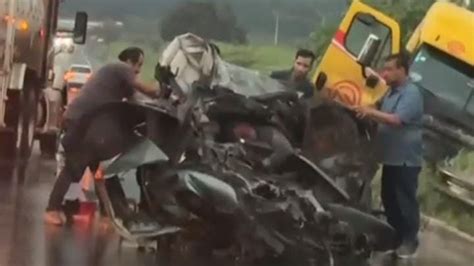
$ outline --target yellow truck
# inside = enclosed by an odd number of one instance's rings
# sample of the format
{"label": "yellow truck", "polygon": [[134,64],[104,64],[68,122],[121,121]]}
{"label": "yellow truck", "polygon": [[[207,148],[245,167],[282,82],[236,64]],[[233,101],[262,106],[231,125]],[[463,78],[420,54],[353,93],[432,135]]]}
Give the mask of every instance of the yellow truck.
{"label": "yellow truck", "polygon": [[[425,102],[425,124],[426,154],[431,159],[437,160],[443,157],[454,155],[460,147],[474,148],[474,13],[453,3],[439,1],[433,4],[408,41],[406,49],[412,56],[410,76],[423,93]],[[348,105],[372,105],[381,99],[387,90],[384,80],[377,72],[382,65],[386,56],[401,51],[401,37],[400,26],[395,20],[358,0],[354,0],[348,10],[320,63],[314,77],[317,90],[324,91],[326,96]],[[437,145],[428,145],[433,142]]]}

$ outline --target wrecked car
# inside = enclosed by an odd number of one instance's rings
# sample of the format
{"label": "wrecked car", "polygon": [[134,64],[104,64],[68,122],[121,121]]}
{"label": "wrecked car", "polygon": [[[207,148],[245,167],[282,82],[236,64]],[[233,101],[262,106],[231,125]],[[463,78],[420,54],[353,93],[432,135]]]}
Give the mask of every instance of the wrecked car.
{"label": "wrecked car", "polygon": [[[375,171],[375,164],[371,157],[371,127],[357,122],[344,107],[333,103],[323,103],[310,109],[282,84],[253,72],[224,62],[218,54],[218,49],[195,35],[187,34],[175,39],[165,51],[161,64],[168,66],[175,76],[168,85],[173,90],[168,99],[154,101],[143,99],[130,102],[122,102],[106,107],[123,111],[123,120],[129,120],[135,131],[134,144],[121,151],[112,160],[102,162],[104,179],[96,180],[100,199],[117,230],[124,238],[141,242],[147,240],[170,241],[166,247],[181,246],[179,239],[184,239],[185,246],[195,242],[207,252],[219,249],[232,250],[232,256],[255,262],[260,259],[289,256],[315,261],[323,265],[332,265],[345,258],[353,257],[366,259],[372,251],[389,249],[395,233],[387,223],[370,214],[370,181]],[[115,215],[117,204],[114,190],[107,184],[119,174],[136,168],[143,199],[141,210],[146,219],[137,218],[138,223],[126,223],[123,218]],[[269,129],[271,137],[255,138],[254,132],[261,128]],[[184,100],[177,104],[172,95],[184,96]],[[282,140],[289,149],[277,150]],[[273,142],[273,136],[278,136],[277,143]]]}
{"label": "wrecked car", "polygon": [[[323,265],[335,265],[334,262],[347,257],[366,258],[375,250],[387,250],[394,237],[394,229],[384,222],[358,209],[344,189],[340,188],[323,170],[299,153],[288,153],[274,169],[259,169],[256,165],[272,153],[272,148],[264,143],[243,140],[229,143],[216,141],[216,132],[213,124],[206,114],[220,96],[214,89],[199,86],[193,89],[186,102],[174,109],[155,103],[120,103],[141,110],[145,115],[147,122],[145,128],[140,129],[141,135],[137,144],[110,161],[103,164],[105,175],[111,177],[138,167],[140,173],[141,187],[146,204],[145,211],[155,223],[135,230],[121,226],[119,220],[114,223],[124,237],[153,239],[172,234],[175,238],[166,246],[173,247],[178,244],[177,239],[184,238],[186,245],[197,242],[201,253],[216,250],[233,250],[232,257],[238,257],[247,262],[253,262],[273,257],[290,256],[307,260],[314,260]],[[110,216],[114,218],[114,207],[104,182],[98,181],[99,195]]]}
{"label": "wrecked car", "polygon": [[[376,156],[373,143],[374,126],[368,122],[358,120],[345,107],[334,102],[327,102],[321,99],[317,99],[310,103],[302,101],[284,84],[251,70],[228,63],[219,55],[218,49],[198,36],[191,34],[185,34],[175,38],[162,53],[161,64],[170,66],[172,72],[177,74],[176,81],[183,90],[188,90],[194,82],[198,81],[214,88],[225,88],[244,98],[249,98],[262,104],[263,108],[273,113],[270,118],[272,125],[276,126],[295,148],[300,150],[308,158],[326,171],[339,185],[352,187],[349,193],[358,198],[363,198],[361,204],[366,210],[370,209],[370,183],[377,169]],[[218,110],[218,117],[222,120],[228,120],[233,117],[239,108],[231,109],[236,103],[237,96],[228,96],[220,101],[230,100],[231,104],[221,104],[228,110]],[[246,116],[247,122],[250,116],[257,117],[255,113],[266,113],[256,109],[254,113]]]}

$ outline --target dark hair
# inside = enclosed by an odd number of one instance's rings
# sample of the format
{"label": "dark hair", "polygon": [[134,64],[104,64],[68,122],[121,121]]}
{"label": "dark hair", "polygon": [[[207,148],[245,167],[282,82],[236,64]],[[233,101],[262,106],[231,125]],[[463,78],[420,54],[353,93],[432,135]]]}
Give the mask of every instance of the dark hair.
{"label": "dark hair", "polygon": [[295,59],[299,57],[310,58],[311,58],[311,63],[313,63],[314,62],[316,57],[314,53],[311,51],[307,49],[299,49],[296,54],[295,57]]}
{"label": "dark hair", "polygon": [[389,55],[391,56],[386,57],[385,61],[387,62],[391,61],[395,61],[397,67],[400,68],[404,68],[406,74],[408,74],[409,73],[410,57],[408,53],[404,52],[400,52],[400,53]]}
{"label": "dark hair", "polygon": [[124,50],[119,54],[118,59],[123,62],[125,62],[129,60],[133,63],[138,63],[140,56],[144,56],[144,53],[142,49],[137,47],[129,47]]}

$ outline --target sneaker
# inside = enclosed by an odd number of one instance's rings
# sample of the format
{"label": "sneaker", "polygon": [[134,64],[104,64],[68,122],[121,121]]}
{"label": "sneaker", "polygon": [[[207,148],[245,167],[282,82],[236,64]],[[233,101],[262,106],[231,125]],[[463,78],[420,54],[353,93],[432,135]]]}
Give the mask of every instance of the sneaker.
{"label": "sneaker", "polygon": [[413,242],[405,242],[396,250],[396,254],[398,258],[405,259],[412,258],[416,256],[416,252],[418,247],[418,245],[417,241]]}
{"label": "sneaker", "polygon": [[60,226],[65,224],[65,220],[66,220],[62,212],[56,211],[49,211],[44,214],[44,219],[45,223],[49,224],[54,225]]}
{"label": "sneaker", "polygon": [[386,255],[390,255],[395,254],[396,250],[394,249],[390,249],[386,250],[382,252],[381,253],[381,254]]}
{"label": "sneaker", "polygon": [[401,243],[402,241],[397,237],[393,242],[391,247],[386,250],[382,252],[382,254],[387,255],[391,255],[395,254],[397,250],[401,245]]}

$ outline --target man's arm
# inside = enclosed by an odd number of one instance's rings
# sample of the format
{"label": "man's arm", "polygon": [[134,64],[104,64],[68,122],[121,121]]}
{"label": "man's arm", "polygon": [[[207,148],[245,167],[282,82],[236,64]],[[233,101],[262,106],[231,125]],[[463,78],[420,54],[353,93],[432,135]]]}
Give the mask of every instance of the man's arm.
{"label": "man's arm", "polygon": [[157,98],[159,97],[161,93],[161,89],[159,83],[158,84],[157,82],[155,86],[146,84],[138,80],[135,80],[133,83],[133,87],[137,90],[153,98]]}
{"label": "man's arm", "polygon": [[368,107],[357,107],[355,112],[358,112],[358,118],[362,118],[366,117],[376,121],[377,122],[386,124],[397,127],[402,126],[403,124],[398,114],[394,113],[394,114],[380,111],[374,108]]}
{"label": "man's arm", "polygon": [[357,112],[358,117],[362,118],[367,117],[372,119],[378,122],[387,124],[392,126],[399,127],[410,123],[414,120],[419,116],[423,115],[423,100],[421,95],[417,89],[411,88],[405,88],[408,90],[401,97],[399,102],[395,109],[394,113],[386,113],[371,107],[357,107],[353,109]]}

